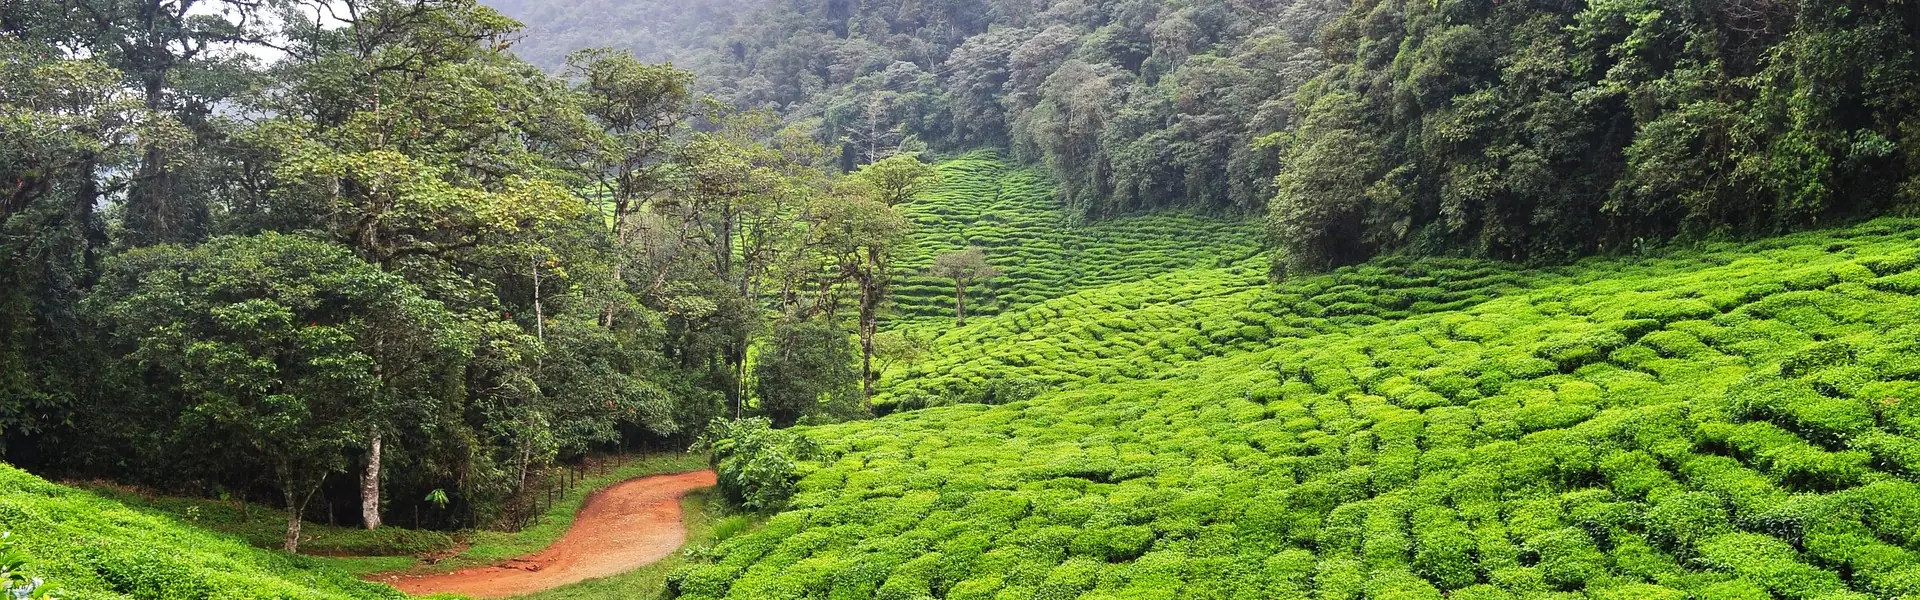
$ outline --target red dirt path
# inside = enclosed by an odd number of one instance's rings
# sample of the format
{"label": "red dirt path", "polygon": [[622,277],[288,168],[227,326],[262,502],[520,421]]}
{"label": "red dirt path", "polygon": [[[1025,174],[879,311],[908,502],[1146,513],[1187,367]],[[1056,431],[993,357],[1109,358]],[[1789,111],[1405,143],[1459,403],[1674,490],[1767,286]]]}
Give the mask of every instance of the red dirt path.
{"label": "red dirt path", "polygon": [[614,575],[661,560],[679,549],[687,539],[679,500],[687,491],[716,485],[716,474],[712,470],[643,477],[616,484],[591,496],[561,539],[538,553],[491,566],[425,576],[388,575],[379,579],[409,594],[459,593],[478,598],[497,598],[527,594],[595,578]]}

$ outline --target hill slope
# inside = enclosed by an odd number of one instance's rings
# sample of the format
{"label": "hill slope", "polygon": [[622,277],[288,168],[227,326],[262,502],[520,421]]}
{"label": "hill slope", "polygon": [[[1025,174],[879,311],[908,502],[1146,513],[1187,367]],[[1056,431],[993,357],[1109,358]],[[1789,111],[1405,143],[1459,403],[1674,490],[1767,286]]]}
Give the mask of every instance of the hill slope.
{"label": "hill slope", "polygon": [[923,274],[938,254],[977,245],[985,249],[988,259],[1003,275],[985,286],[969,290],[969,316],[980,316],[1021,309],[1084,289],[1140,280],[1188,267],[1234,265],[1260,251],[1261,233],[1258,221],[1220,218],[1179,212],[1157,212],[1080,224],[1071,223],[1055,197],[1053,184],[1036,169],[1010,165],[995,152],[980,151],[938,164],[941,184],[904,207],[917,228],[916,245],[901,261],[902,275],[892,295],[899,317],[909,321],[952,322],[954,303],[952,282]]}
{"label": "hill slope", "polygon": [[24,552],[30,574],[54,581],[70,598],[355,600],[405,597],[388,586],[358,581],[343,573],[315,565],[307,559],[254,549],[239,539],[201,530],[150,512],[134,510],[83,491],[55,485],[7,465],[0,465],[0,528],[10,532],[16,548]]}
{"label": "hill slope", "polygon": [[[1382,262],[1263,289],[1241,268],[1193,270],[1154,282],[1091,291],[971,325],[946,337],[917,384],[935,389],[974,377],[981,357],[999,357],[999,370],[1052,382],[1056,390],[1014,404],[942,407],[805,430],[829,455],[804,478],[794,505],[757,532],[718,545],[714,561],[676,573],[683,598],[1408,598],[1887,598],[1920,593],[1920,220],[1882,220],[1848,229],[1677,252],[1658,258],[1592,260],[1564,269],[1513,278],[1489,267],[1434,261]],[[997,333],[1048,330],[1029,339]],[[1126,313],[1101,302],[1141,304]]]}

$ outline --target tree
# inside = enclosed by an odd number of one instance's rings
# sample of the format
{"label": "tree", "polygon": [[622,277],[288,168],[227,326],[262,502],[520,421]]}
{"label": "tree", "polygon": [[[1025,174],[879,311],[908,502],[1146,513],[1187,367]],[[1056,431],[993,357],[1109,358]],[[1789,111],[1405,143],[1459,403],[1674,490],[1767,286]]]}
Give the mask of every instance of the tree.
{"label": "tree", "polygon": [[873,362],[876,350],[877,321],[881,307],[891,289],[895,256],[909,240],[912,225],[896,208],[867,193],[857,193],[838,197],[828,197],[812,204],[809,210],[816,244],[829,259],[838,279],[854,283],[858,303],[857,331],[862,357],[862,391],[863,407],[870,412],[874,385],[877,375]]}
{"label": "tree", "polygon": [[[265,26],[270,3],[239,0],[57,0],[71,17],[62,22],[96,59],[114,67],[126,85],[137,91],[145,110],[171,115],[203,139],[213,140],[223,136],[213,107],[229,100],[232,91],[244,89],[248,59],[231,48],[236,44],[256,44],[267,38]],[[217,184],[204,166],[215,161],[196,160],[194,154],[215,149],[217,144],[180,144],[151,139],[139,149],[138,161],[128,181],[122,208],[123,241],[133,245],[193,241],[205,235],[211,217],[208,200]]]}
{"label": "tree", "polygon": [[5,258],[0,270],[0,431],[9,437],[35,435],[70,424],[76,403],[113,395],[92,387],[100,384],[98,343],[76,306],[95,276],[101,254],[109,245],[107,225],[99,214],[104,197],[114,193],[138,159],[141,146],[174,145],[185,137],[175,120],[145,109],[138,95],[123,88],[119,72],[100,61],[65,57],[47,42],[0,32],[0,94],[0,256]]}
{"label": "tree", "polygon": [[431,383],[453,369],[471,346],[461,325],[440,303],[426,299],[419,288],[356,257],[343,246],[296,236],[269,233],[260,236],[217,238],[197,247],[162,245],[129,252],[112,260],[91,304],[133,361],[166,376],[175,401],[176,435],[223,444],[270,467],[288,510],[284,550],[297,553],[302,515],[310,498],[329,474],[346,470],[348,449],[367,443],[371,414],[402,411],[408,403],[433,402],[439,389]]}
{"label": "tree", "polygon": [[910,155],[895,155],[862,166],[850,176],[857,185],[864,186],[866,195],[888,207],[898,207],[938,185],[940,178],[938,171],[931,166]]}
{"label": "tree", "polygon": [[[345,3],[354,26],[304,39],[279,93],[268,96],[279,116],[263,123],[253,137],[275,140],[277,195],[287,208],[310,210],[326,231],[366,261],[424,284],[454,278],[454,261],[476,262],[488,256],[530,262],[552,255],[529,233],[575,218],[586,209],[564,185],[553,155],[575,149],[589,129],[585,118],[558,83],[504,54],[502,43],[518,25],[493,11],[465,2],[442,3],[381,1]],[[369,529],[379,527],[384,433],[392,423],[375,418],[369,422],[362,486],[362,520]]]}
{"label": "tree", "polygon": [[[647,207],[653,196],[672,188],[681,163],[673,159],[675,135],[689,114],[690,88],[694,75],[668,66],[641,63],[630,55],[603,49],[589,49],[572,53],[567,60],[574,91],[582,96],[582,108],[605,133],[601,146],[589,155],[584,170],[590,173],[598,192],[610,207],[614,251],[621,256],[627,253],[635,233],[634,213]],[[625,260],[614,261],[612,275],[615,285],[624,287]],[[602,319],[603,326],[612,327],[614,306],[610,301]]]}
{"label": "tree", "polygon": [[870,412],[874,381],[878,375],[873,366],[879,309],[891,289],[893,259],[910,237],[911,225],[897,208],[939,182],[938,172],[911,155],[897,155],[863,166],[850,176],[853,196],[815,206],[826,241],[823,245],[836,259],[841,276],[855,283],[859,299],[858,331],[862,353],[863,405]]}
{"label": "tree", "polygon": [[776,325],[754,360],[755,387],[760,403],[760,410],[778,427],[790,426],[802,418],[843,402],[849,404],[855,378],[853,348],[845,328],[822,318],[808,321],[783,320]]}
{"label": "tree", "polygon": [[998,270],[987,262],[986,255],[983,248],[975,246],[965,250],[949,252],[936,256],[930,271],[934,275],[954,281],[956,290],[956,325],[964,327],[966,316],[966,290],[970,284],[988,281],[999,275]]}

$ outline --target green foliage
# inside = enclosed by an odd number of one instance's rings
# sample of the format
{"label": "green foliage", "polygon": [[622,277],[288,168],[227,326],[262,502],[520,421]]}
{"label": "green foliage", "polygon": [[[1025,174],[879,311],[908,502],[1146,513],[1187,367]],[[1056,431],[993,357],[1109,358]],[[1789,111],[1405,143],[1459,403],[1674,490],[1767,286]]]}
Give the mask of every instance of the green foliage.
{"label": "green foliage", "polygon": [[[827,194],[866,195],[865,204],[901,203],[933,179],[912,157],[871,166],[854,182],[829,170],[826,149],[767,114],[701,102],[691,73],[608,50],[575,52],[563,77],[543,73],[508,53],[520,25],[473,0],[419,3],[381,0],[354,3],[351,19],[228,0],[136,4],[88,0],[10,5],[0,25],[6,87],[0,94],[0,254],[0,431],[11,456],[37,470],[128,481],[165,493],[274,501],[297,530],[309,503],[334,510],[357,494],[364,524],[414,513],[417,527],[519,529],[536,519],[538,489],[560,461],[614,449],[685,445],[712,417],[751,405],[748,358],[771,342],[773,316],[834,323],[852,284],[824,264],[904,242],[907,223],[889,210],[824,213],[806,209]],[[886,286],[864,288],[862,330],[870,342]],[[282,60],[256,60],[256,40],[271,40]],[[382,546],[384,533],[366,533],[353,546]],[[832,336],[815,332],[808,342],[829,351]],[[815,366],[841,355],[815,351]]]}
{"label": "green foliage", "polygon": [[777,324],[769,344],[760,350],[754,361],[754,379],[760,410],[777,426],[789,426],[809,415],[831,414],[837,410],[843,417],[858,405],[854,400],[859,374],[853,369],[856,363],[855,350],[849,332],[831,323],[815,321],[798,323],[784,322]]}
{"label": "green foliage", "polygon": [[[167,390],[178,404],[175,435],[268,465],[285,498],[285,507],[296,517],[327,474],[346,469],[348,451],[360,444],[378,416],[432,413],[443,378],[455,373],[468,346],[467,330],[438,302],[424,298],[420,289],[353,256],[346,248],[320,241],[271,233],[252,237],[217,238],[194,248],[155,246],[116,256],[91,302],[134,362],[175,382]],[[287,550],[295,550],[299,536],[296,518],[289,521]]]}
{"label": "green foliage", "polygon": [[341,572],[319,566],[315,560],[255,549],[238,539],[209,532],[178,520],[126,507],[85,492],[51,484],[8,466],[0,468],[0,522],[9,532],[9,554],[24,560],[30,574],[58,583],[62,598],[120,598],[145,599],[202,598],[401,599],[403,595],[384,585],[359,581]]}
{"label": "green foliage", "polygon": [[819,451],[809,439],[787,430],[774,430],[766,418],[751,418],[731,421],[715,419],[693,446],[694,451],[707,453],[719,479],[719,487],[728,500],[750,511],[777,510],[784,507],[796,491],[795,484],[803,474],[799,461],[814,459]]}
{"label": "green foliage", "polygon": [[1294,125],[1286,132],[1270,213],[1283,267],[1313,269],[1354,262],[1379,252],[1454,253],[1549,263],[1592,252],[1640,251],[1646,239],[1740,232],[1771,232],[1908,207],[1915,199],[1911,139],[1920,107],[1906,82],[1920,72],[1912,12],[1895,7],[1844,2],[1511,2],[1489,5],[1390,0],[1352,3],[1315,41],[1333,64],[1299,87]]}
{"label": "green foliage", "polygon": [[[934,339],[911,376],[885,380],[896,393],[981,386],[990,376],[1043,378],[1049,387],[1019,402],[928,407],[866,421],[799,429],[825,452],[798,465],[794,497],[764,528],[716,545],[705,562],[681,570],[686,598],[804,598],[848,583],[860,598],[883,590],[946,590],[946,596],[1438,598],[1867,598],[1912,594],[1915,505],[1904,441],[1920,432],[1904,360],[1920,298],[1836,276],[1807,286],[1805,272],[1840,273],[1883,263],[1920,241],[1920,222],[1884,219],[1853,228],[1520,274],[1494,265],[1454,259],[1386,259],[1270,285],[1242,267],[1193,268],[1140,282],[1110,285],[987,318]],[[1238,333],[1242,316],[1259,316],[1268,336],[1247,338]]]}

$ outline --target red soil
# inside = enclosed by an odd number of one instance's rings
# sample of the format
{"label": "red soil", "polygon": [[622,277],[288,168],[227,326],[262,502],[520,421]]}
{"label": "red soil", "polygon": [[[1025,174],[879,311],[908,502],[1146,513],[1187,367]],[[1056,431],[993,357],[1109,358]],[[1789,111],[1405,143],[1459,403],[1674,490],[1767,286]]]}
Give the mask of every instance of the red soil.
{"label": "red soil", "polygon": [[538,553],[491,566],[425,576],[389,575],[378,578],[409,594],[457,593],[479,598],[498,598],[527,594],[595,578],[611,576],[664,559],[685,544],[687,532],[682,521],[680,499],[687,491],[716,485],[716,474],[710,470],[686,473],[643,477],[616,484],[590,497],[563,538]]}

